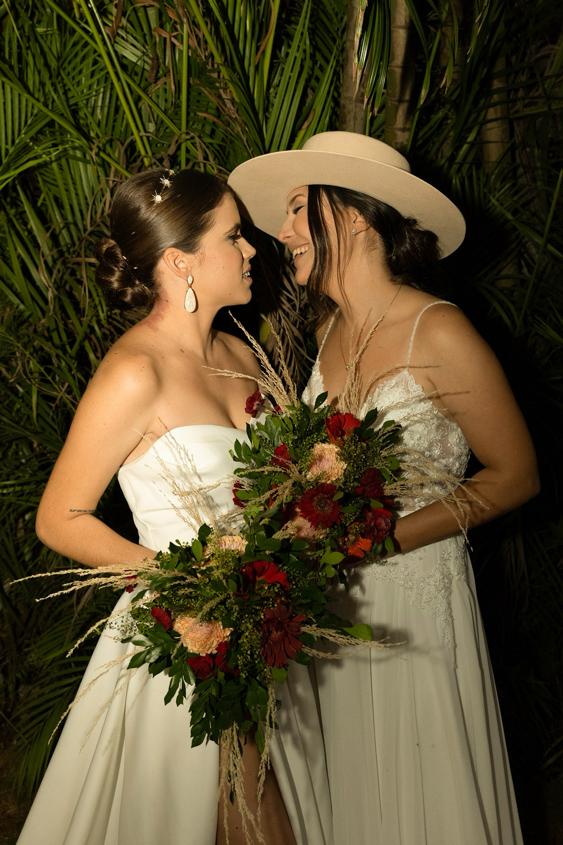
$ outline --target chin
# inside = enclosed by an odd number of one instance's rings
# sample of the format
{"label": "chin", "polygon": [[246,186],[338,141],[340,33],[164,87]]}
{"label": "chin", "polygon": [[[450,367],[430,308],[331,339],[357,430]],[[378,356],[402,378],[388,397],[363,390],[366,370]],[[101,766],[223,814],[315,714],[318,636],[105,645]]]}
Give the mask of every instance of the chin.
{"label": "chin", "polygon": [[240,302],[236,303],[237,304],[241,304],[241,305],[249,303],[252,299],[252,291],[250,287],[249,287],[247,291],[241,296]]}

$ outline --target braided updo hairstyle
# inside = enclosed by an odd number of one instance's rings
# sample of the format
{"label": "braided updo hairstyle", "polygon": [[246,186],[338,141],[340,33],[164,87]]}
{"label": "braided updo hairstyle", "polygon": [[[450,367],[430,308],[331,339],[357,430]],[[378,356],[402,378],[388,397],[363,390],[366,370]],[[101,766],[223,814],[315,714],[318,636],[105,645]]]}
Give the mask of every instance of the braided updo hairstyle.
{"label": "braided updo hairstyle", "polygon": [[[314,321],[318,326],[335,306],[326,295],[325,284],[336,264],[337,278],[342,286],[343,261],[347,258],[344,250],[345,236],[344,209],[355,208],[379,235],[383,244],[387,266],[392,277],[396,282],[421,287],[430,277],[440,258],[438,238],[434,232],[420,228],[415,219],[406,217],[386,203],[359,192],[343,188],[330,186],[310,185],[308,189],[308,220],[314,251],[314,263],[307,286],[309,300],[314,312]],[[334,255],[327,233],[322,207],[325,199],[333,214],[336,226],[338,256]]]}
{"label": "braided updo hairstyle", "polygon": [[226,194],[233,194],[225,182],[218,177],[193,170],[183,170],[176,174],[168,170],[152,170],[135,175],[119,186],[113,200],[110,216],[111,237],[104,239],[98,249],[99,263],[96,272],[96,280],[103,290],[110,304],[123,308],[145,307],[153,304],[158,294],[154,273],[156,265],[165,249],[173,247],[192,254],[198,249],[201,239],[211,226],[214,212]]}

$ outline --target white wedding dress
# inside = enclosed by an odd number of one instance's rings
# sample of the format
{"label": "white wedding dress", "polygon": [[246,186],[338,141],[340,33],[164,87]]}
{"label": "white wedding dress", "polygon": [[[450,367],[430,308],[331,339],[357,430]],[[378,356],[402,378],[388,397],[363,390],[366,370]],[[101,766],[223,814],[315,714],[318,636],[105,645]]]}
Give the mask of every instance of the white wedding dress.
{"label": "white wedding dress", "polygon": [[[145,667],[129,671],[123,657],[135,647],[120,643],[118,631],[110,623],[101,635],[17,845],[207,845],[214,845],[216,837],[218,792],[218,747],[214,742],[191,749],[188,705],[163,704],[168,684],[163,674],[151,679]],[[138,528],[140,543],[151,549],[166,549],[172,540],[190,541],[203,521],[227,530],[232,521],[232,462],[229,453],[236,439],[246,436],[238,429],[214,425],[189,425],[172,429],[154,443],[145,454],[121,467],[117,476]],[[295,672],[289,685],[281,687],[280,731],[275,735],[272,752],[275,771],[297,842],[301,845],[332,845],[330,803],[318,716],[307,672]],[[116,612],[125,611],[132,597],[126,591],[117,602]]]}
{"label": "white wedding dress", "polygon": [[[374,651],[355,650],[338,661],[319,661],[316,667],[333,811],[334,845],[521,845],[522,841],[499,710],[469,557],[463,538],[455,537],[356,570],[349,592],[340,591],[334,607],[345,617],[371,624],[376,633],[405,644]],[[377,385],[359,413],[362,417],[372,408],[379,409],[378,424],[389,418],[403,423],[405,444],[440,462],[458,477],[464,476],[469,450],[459,425],[444,416],[426,396],[409,369],[416,330],[422,311],[412,329],[405,366]],[[310,405],[324,389],[318,356],[303,398]],[[417,501],[414,511],[433,499]]]}

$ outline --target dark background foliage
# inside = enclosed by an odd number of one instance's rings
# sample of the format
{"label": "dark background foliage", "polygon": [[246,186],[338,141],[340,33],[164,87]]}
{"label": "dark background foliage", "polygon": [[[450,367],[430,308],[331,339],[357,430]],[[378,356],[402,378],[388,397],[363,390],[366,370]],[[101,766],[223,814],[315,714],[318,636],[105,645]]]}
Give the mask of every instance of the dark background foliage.
{"label": "dark background foliage", "polygon": [[[95,244],[105,231],[111,188],[127,174],[154,166],[194,166],[224,175],[250,155],[300,145],[310,134],[330,128],[354,129],[386,140],[404,150],[417,174],[439,186],[461,206],[468,220],[468,237],[460,250],[444,263],[436,290],[462,306],[500,356],[535,437],[542,474],[542,494],[526,506],[472,535],[473,555],[527,842],[554,842],[563,837],[563,823],[553,810],[561,792],[563,752],[561,709],[561,468],[562,330],[561,120],[563,51],[558,0],[525,1],[477,0],[179,0],[172,6],[160,0],[18,0],[5,0],[0,9],[0,91],[3,108],[0,138],[0,453],[3,470],[0,485],[1,710],[6,758],[23,803],[36,787],[49,757],[48,738],[71,700],[92,648],[88,640],[70,660],[65,652],[114,601],[111,596],[89,594],[36,603],[47,587],[40,579],[11,587],[11,580],[66,564],[39,544],[33,530],[34,510],[79,398],[99,359],[125,324],[117,314],[108,312],[92,280]],[[260,332],[259,311],[269,311],[286,339],[286,354],[296,366],[305,344],[303,322],[295,316],[301,297],[288,278],[275,280],[276,248],[262,238],[259,304],[240,315],[255,332]],[[123,532],[132,530],[127,510],[115,485],[101,502],[102,517]]]}

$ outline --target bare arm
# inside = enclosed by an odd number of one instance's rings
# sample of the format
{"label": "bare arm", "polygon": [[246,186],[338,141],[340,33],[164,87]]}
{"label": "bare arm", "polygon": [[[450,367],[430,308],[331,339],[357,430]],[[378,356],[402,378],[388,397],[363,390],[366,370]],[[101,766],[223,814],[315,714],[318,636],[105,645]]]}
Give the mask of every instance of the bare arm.
{"label": "bare arm", "polygon": [[399,519],[396,528],[396,536],[403,553],[461,532],[459,522],[468,528],[483,524],[522,504],[539,491],[539,481],[534,449],[524,421],[501,367],[492,351],[458,309],[446,306],[435,306],[423,317],[416,340],[417,358],[438,364],[431,375],[439,402],[460,426],[473,453],[483,468],[455,491],[459,501],[456,515],[444,504],[437,502]]}
{"label": "bare arm", "polygon": [[98,502],[115,472],[138,443],[150,418],[157,389],[157,380],[149,360],[142,356],[113,352],[108,355],[93,378],[79,405],[67,438],[41,499],[36,520],[36,531],[42,542],[60,553],[88,566],[133,566],[148,557],[154,557],[154,552],[127,540],[101,522],[94,514]]}

